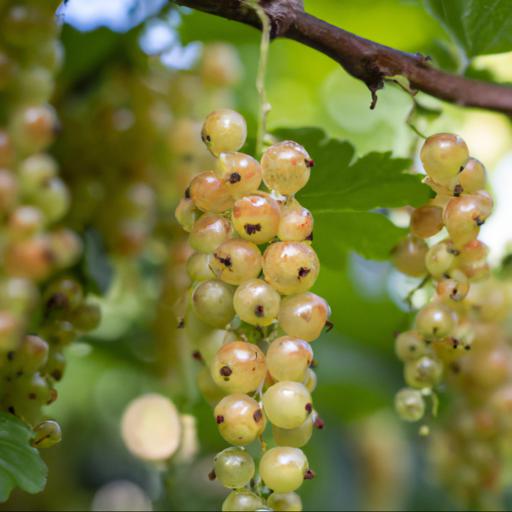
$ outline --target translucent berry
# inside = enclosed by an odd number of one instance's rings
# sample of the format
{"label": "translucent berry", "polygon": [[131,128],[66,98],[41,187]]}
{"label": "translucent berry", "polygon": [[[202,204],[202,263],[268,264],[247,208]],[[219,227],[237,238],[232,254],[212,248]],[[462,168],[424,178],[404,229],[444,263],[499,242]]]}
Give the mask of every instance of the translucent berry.
{"label": "translucent berry", "polygon": [[233,306],[233,288],[224,282],[217,280],[209,280],[201,283],[193,292],[192,299],[194,310],[200,320],[214,327],[223,328],[233,319],[235,313]]}
{"label": "translucent berry", "polygon": [[315,372],[312,368],[308,368],[306,372],[306,375],[304,380],[303,383],[310,393],[311,393],[316,389],[317,383],[317,376]]}
{"label": "translucent berry", "polygon": [[48,420],[37,425],[34,429],[34,437],[32,440],[32,445],[37,448],[48,448],[57,444],[61,441],[62,437],[62,432],[59,424],[56,421]]}
{"label": "translucent berry", "polygon": [[261,279],[252,279],[240,285],[235,292],[234,299],[234,307],[237,314],[242,320],[252,325],[261,326],[269,325],[276,319],[279,312],[281,297],[271,286]]}
{"label": "translucent berry", "polygon": [[458,197],[453,197],[446,205],[443,216],[444,222],[450,236],[455,244],[459,246],[470,242],[478,236],[480,226],[483,224],[492,211],[492,199],[485,195],[471,194],[465,194]]}
{"label": "translucent berry", "polygon": [[303,424],[296,428],[292,429],[282,429],[272,424],[272,432],[275,443],[279,446],[287,446],[296,448],[300,448],[306,445],[309,441],[312,435],[313,429],[313,420],[311,414]]}
{"label": "translucent berry", "polygon": [[395,397],[395,408],[398,414],[403,421],[415,422],[420,420],[425,415],[425,402],[420,391],[408,388],[404,388],[397,393]]}
{"label": "translucent berry", "polygon": [[313,360],[313,352],[309,343],[302,339],[289,336],[283,336],[274,340],[269,347],[266,355],[267,367],[273,378],[278,381],[292,381],[303,382],[306,376],[306,373]]}
{"label": "translucent berry", "polygon": [[300,293],[309,290],[313,285],[317,279],[320,267],[320,263],[318,257],[315,252],[308,244],[301,242],[277,242],[270,245],[266,250],[263,256],[263,269],[265,280],[281,293],[287,295]]}
{"label": "translucent berry", "polygon": [[430,205],[426,205],[414,210],[411,216],[410,225],[411,233],[421,238],[428,238],[438,233],[443,227],[443,211],[441,207]]}
{"label": "translucent berry", "polygon": [[186,266],[187,273],[192,281],[204,281],[212,279],[216,276],[212,268],[212,264],[213,256],[210,254],[196,253],[191,255],[187,261]]}
{"label": "translucent berry", "polygon": [[209,114],[206,118],[203,125],[201,135],[203,141],[214,156],[219,156],[221,153],[238,151],[244,144],[247,136],[247,128],[245,120],[240,114],[232,110],[226,109],[219,109]]}
{"label": "translucent berry", "polygon": [[15,205],[17,201],[18,193],[18,184],[16,179],[13,173],[4,169],[0,169],[0,212],[6,213],[12,209]]}
{"label": "translucent berry", "polygon": [[404,371],[405,380],[408,385],[414,388],[430,388],[436,385],[441,379],[443,369],[441,363],[435,359],[427,356],[424,356],[416,360],[407,362]]}
{"label": "translucent berry", "polygon": [[456,261],[456,257],[460,251],[454,249],[452,243],[444,241],[436,244],[430,247],[425,257],[425,265],[428,271],[433,277],[438,278],[449,271],[452,268]]}
{"label": "translucent berry", "polygon": [[268,242],[277,235],[280,219],[280,211],[278,203],[267,194],[261,193],[257,193],[240,198],[234,203],[232,214],[232,221],[235,229],[241,237],[258,245]]}
{"label": "translucent berry", "polygon": [[397,356],[401,361],[405,362],[417,359],[427,354],[427,346],[425,342],[418,332],[414,331],[405,331],[398,335],[395,341],[395,352]]}
{"label": "translucent berry", "polygon": [[224,397],[217,405],[214,410],[214,416],[220,433],[227,443],[239,446],[244,446],[249,444],[255,440],[263,431],[265,426],[265,421],[263,413],[258,403],[253,398],[241,393],[236,393]]}
{"label": "translucent berry", "polygon": [[327,322],[331,312],[329,306],[325,300],[319,296],[310,292],[290,296],[283,299],[281,305],[278,318],[280,325],[287,335],[297,337],[305,340],[311,342],[319,337]]}
{"label": "translucent berry", "polygon": [[274,384],[263,394],[263,402],[265,413],[270,422],[278,427],[286,429],[292,429],[297,428],[304,423],[312,411],[312,401],[310,393],[304,385],[298,382],[286,381],[282,381]]}
{"label": "translucent berry", "polygon": [[31,106],[23,108],[14,115],[12,128],[13,138],[16,145],[24,152],[31,153],[39,151],[47,147],[53,140],[58,127],[58,121],[54,109],[48,105],[42,105],[38,106]]}
{"label": "translucent berry", "polygon": [[233,491],[227,496],[222,505],[222,512],[254,512],[262,508],[264,504],[261,498],[252,492],[247,490],[241,489],[242,490]]}
{"label": "translucent berry", "polygon": [[274,493],[268,498],[267,502],[269,506],[276,512],[303,512],[302,503],[301,499],[299,495],[293,492],[287,493]]}
{"label": "translucent berry", "polygon": [[457,183],[461,188],[463,192],[469,194],[474,193],[484,188],[486,183],[486,171],[484,165],[478,160],[474,158],[470,158],[459,173],[457,177]]}
{"label": "translucent berry", "polygon": [[426,274],[425,260],[426,254],[428,250],[428,246],[425,241],[417,236],[410,234],[395,247],[392,252],[392,262],[399,271],[407,275],[414,277],[420,277]]}
{"label": "translucent berry", "polygon": [[213,361],[210,368],[212,377],[218,386],[230,393],[244,393],[256,390],[265,377],[266,372],[265,357],[262,351],[254,344],[241,341],[228,342],[220,348]]}
{"label": "translucent berry", "polygon": [[217,247],[213,255],[212,263],[212,267],[216,274],[221,280],[230,284],[237,285],[256,277],[260,274],[262,265],[262,257],[259,249],[254,243],[244,240],[236,239],[226,241]]}
{"label": "translucent berry", "polygon": [[259,162],[252,157],[243,153],[234,152],[236,153],[223,153],[218,157],[216,167],[216,173],[226,184],[233,198],[238,198],[256,192],[261,184],[261,168]]}
{"label": "translucent berry", "polygon": [[308,181],[310,176],[310,169],[313,163],[309,155],[303,147],[296,143],[291,141],[283,141],[272,146],[266,150],[261,160],[263,179],[266,185],[269,189],[274,190],[281,194],[290,195],[294,194],[304,187]]}
{"label": "translucent berry", "polygon": [[200,212],[196,208],[194,202],[189,198],[182,198],[178,204],[175,210],[175,217],[178,222],[185,231],[190,232],[197,219],[199,218]]}
{"label": "translucent berry", "polygon": [[221,213],[229,209],[233,206],[233,200],[230,194],[229,189],[225,182],[215,175],[214,171],[205,171],[195,177],[191,182],[189,190],[190,196],[196,207],[202,211],[209,212]]}
{"label": "translucent berry", "polygon": [[455,269],[444,275],[438,282],[436,289],[438,296],[442,299],[450,299],[457,302],[462,301],[468,293],[470,287],[468,278],[461,270]]}
{"label": "translucent berry", "polygon": [[277,236],[283,241],[303,241],[311,238],[313,230],[313,217],[310,211],[303,207],[294,199],[290,199],[281,209],[281,217]]}
{"label": "translucent berry", "polygon": [[234,447],[230,447],[217,454],[214,459],[214,469],[216,477],[225,487],[235,489],[244,487],[253,478],[255,471],[255,466],[254,461],[250,454],[244,449]]}
{"label": "translucent berry", "polygon": [[308,469],[308,461],[301,449],[289,447],[275,447],[265,452],[262,457],[259,466],[260,475],[266,486],[276,492],[283,493],[287,493],[298,489],[302,484],[306,473]]}
{"label": "translucent berry", "polygon": [[456,135],[447,133],[440,133],[427,138],[420,151],[420,157],[426,172],[434,181],[440,184],[451,185],[461,169],[466,163],[469,157],[469,151],[467,146],[463,139]]}
{"label": "translucent berry", "polygon": [[428,340],[443,338],[450,335],[455,327],[456,315],[449,307],[439,302],[433,302],[424,306],[418,313],[415,320],[416,328],[420,335],[421,335]]}
{"label": "translucent berry", "polygon": [[192,248],[203,253],[210,253],[214,251],[224,242],[230,238],[231,234],[231,225],[227,219],[215,213],[205,213],[195,222],[190,232],[189,239],[189,243]]}

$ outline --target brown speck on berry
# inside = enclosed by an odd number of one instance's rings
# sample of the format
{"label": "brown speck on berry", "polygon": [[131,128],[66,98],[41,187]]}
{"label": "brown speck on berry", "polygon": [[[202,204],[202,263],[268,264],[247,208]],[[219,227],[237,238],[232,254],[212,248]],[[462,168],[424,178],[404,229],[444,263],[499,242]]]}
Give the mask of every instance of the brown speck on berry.
{"label": "brown speck on berry", "polygon": [[216,423],[218,424],[222,424],[224,421],[224,416],[220,415],[216,416]]}
{"label": "brown speck on berry", "polygon": [[313,408],[311,403],[307,403],[305,406],[305,409],[309,415],[312,412]]}
{"label": "brown speck on berry", "polygon": [[253,417],[254,421],[257,423],[259,423],[261,420],[263,416],[261,409],[258,409],[254,412]]}
{"label": "brown speck on berry", "polygon": [[214,481],[216,479],[216,475],[215,470],[211,470],[208,474],[208,478],[210,481]]}
{"label": "brown speck on berry", "polygon": [[228,366],[223,366],[219,371],[220,375],[226,378],[227,378],[233,373],[231,368]]}
{"label": "brown speck on berry", "polygon": [[258,317],[263,317],[264,315],[264,306],[260,305],[257,305],[254,310],[255,315]]}
{"label": "brown speck on berry", "polygon": [[459,197],[462,193],[463,192],[463,188],[460,184],[456,184],[454,188],[453,194],[455,197]]}
{"label": "brown speck on berry", "polygon": [[182,317],[182,319],[180,319],[177,325],[177,328],[180,329],[184,328],[185,326],[185,321]]}
{"label": "brown speck on berry", "polygon": [[334,325],[331,321],[327,320],[325,324],[326,330],[326,332],[330,332],[334,327]]}
{"label": "brown speck on berry", "polygon": [[195,350],[194,352],[193,350],[192,356],[194,360],[201,362],[203,361],[203,358],[199,350]]}
{"label": "brown speck on berry", "polygon": [[306,277],[311,271],[311,269],[306,267],[300,267],[298,271],[298,278],[300,279]]}
{"label": "brown speck on berry", "polygon": [[184,193],[184,197],[187,199],[190,199],[191,198],[190,187],[187,187]]}
{"label": "brown speck on berry", "polygon": [[244,229],[248,235],[251,235],[261,231],[261,229],[262,229],[260,224],[245,224],[244,227]]}
{"label": "brown speck on berry", "polygon": [[312,159],[305,159],[305,163],[306,167],[311,168],[314,166],[314,160]]}
{"label": "brown speck on berry", "polygon": [[237,172],[233,172],[229,177],[229,183],[234,184],[241,181],[241,175]]}
{"label": "brown speck on berry", "polygon": [[232,265],[232,261],[230,256],[222,257],[215,253],[214,256],[220,263],[229,269],[231,269]]}
{"label": "brown speck on berry", "polygon": [[485,222],[486,221],[480,218],[481,217],[476,217],[475,221],[477,225],[478,226],[482,226]]}
{"label": "brown speck on berry", "polygon": [[308,241],[313,241],[313,232],[312,232],[304,239]]}

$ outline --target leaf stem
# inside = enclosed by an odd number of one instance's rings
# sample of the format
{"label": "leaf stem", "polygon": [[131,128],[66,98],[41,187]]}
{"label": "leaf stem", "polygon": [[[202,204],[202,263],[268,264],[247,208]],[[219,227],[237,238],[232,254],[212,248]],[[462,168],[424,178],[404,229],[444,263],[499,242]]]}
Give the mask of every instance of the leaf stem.
{"label": "leaf stem", "polygon": [[261,155],[263,148],[263,144],[266,133],[266,126],[267,116],[271,109],[271,107],[266,98],[265,81],[270,41],[270,20],[262,6],[260,5],[259,0],[246,0],[247,5],[254,9],[260,20],[262,27],[262,32],[260,44],[260,51],[258,68],[256,80],[256,88],[259,95],[259,104],[258,123],[256,145],[256,154]]}

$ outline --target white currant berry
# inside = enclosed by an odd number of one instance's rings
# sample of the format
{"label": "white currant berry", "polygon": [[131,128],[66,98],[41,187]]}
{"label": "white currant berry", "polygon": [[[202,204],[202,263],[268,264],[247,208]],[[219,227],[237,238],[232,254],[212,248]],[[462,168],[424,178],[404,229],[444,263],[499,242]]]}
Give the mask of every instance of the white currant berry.
{"label": "white currant berry", "polygon": [[301,449],[290,447],[275,447],[265,452],[262,457],[259,466],[260,475],[266,486],[276,492],[284,493],[293,491],[299,488],[302,484],[308,470],[309,465],[306,457]]}
{"label": "white currant berry", "polygon": [[280,324],[285,333],[290,336],[294,336],[305,340],[311,342],[319,337],[327,322],[331,313],[330,308],[326,301],[318,295],[310,292],[294,295],[287,297],[282,300],[278,318]]}
{"label": "white currant berry", "polygon": [[265,377],[266,372],[265,355],[257,345],[251,343],[240,341],[234,341],[225,344],[219,349],[212,363],[210,368],[212,376],[217,385],[228,392],[233,393],[239,392],[244,393],[256,390]]}
{"label": "white currant berry", "polygon": [[195,312],[200,320],[212,326],[221,328],[226,326],[234,318],[233,297],[234,291],[232,287],[222,281],[216,280],[209,280],[201,283],[194,291],[192,297],[192,302]]}
{"label": "white currant berry", "polygon": [[266,281],[273,286],[276,290],[285,295],[296,294],[309,290],[314,284],[318,276],[320,268],[320,263],[317,254],[308,244],[301,242],[277,242],[270,245],[265,251],[263,257],[263,270]]}
{"label": "white currant berry", "polygon": [[268,242],[277,235],[280,218],[280,209],[278,204],[270,195],[263,193],[255,193],[238,199],[233,206],[232,217],[233,226],[239,235],[243,238],[257,244],[262,244]]}
{"label": "white currant berry", "polygon": [[302,512],[302,502],[300,496],[294,492],[284,493],[275,493],[271,494],[267,501],[269,507],[276,512]]}
{"label": "white currant berry", "polygon": [[265,413],[270,422],[278,427],[286,429],[292,429],[297,428],[304,423],[312,411],[312,401],[310,393],[304,385],[298,382],[286,381],[280,381],[269,387],[263,396],[263,403]]}
{"label": "white currant berry", "polygon": [[282,429],[272,424],[272,435],[277,446],[287,446],[296,448],[300,448],[306,445],[309,441],[312,435],[313,429],[313,421],[312,416],[309,416],[302,425],[293,429]]}
{"label": "white currant berry", "polygon": [[206,118],[202,127],[201,136],[203,141],[214,156],[219,156],[221,153],[238,151],[244,144],[247,136],[247,128],[245,120],[239,113],[229,109],[219,109],[209,114]]}
{"label": "white currant berry", "polygon": [[287,202],[281,209],[281,216],[277,235],[280,240],[285,241],[303,241],[311,238],[313,229],[313,217],[310,211],[302,206],[294,199]]}
{"label": "white currant berry", "polygon": [[223,153],[218,156],[216,167],[216,173],[226,184],[233,198],[238,198],[255,192],[258,190],[262,180],[261,168],[259,162],[252,157],[243,153],[234,152],[236,153]]}
{"label": "white currant berry", "polygon": [[401,361],[405,362],[417,359],[427,354],[427,346],[424,340],[417,331],[406,331],[399,334],[395,340],[395,352],[397,356]]}
{"label": "white currant berry", "polygon": [[274,379],[278,381],[292,381],[303,382],[306,376],[306,373],[313,360],[313,352],[309,343],[302,339],[289,336],[283,336],[274,340],[270,345],[267,351],[266,358],[267,366],[268,370]]}
{"label": "white currant berry", "polygon": [[218,177],[213,171],[205,171],[193,178],[190,185],[189,190],[190,197],[197,208],[205,212],[210,212],[221,213],[229,209],[233,206],[233,200],[230,194],[229,189],[225,182]]}
{"label": "white currant berry", "polygon": [[419,359],[407,362],[404,369],[405,380],[408,385],[414,388],[431,388],[437,384],[441,379],[443,368],[441,362],[429,356],[424,356]]}
{"label": "white currant berry", "polygon": [[424,398],[419,390],[408,388],[404,388],[397,393],[395,397],[395,408],[398,414],[403,421],[415,422],[420,420],[424,416],[426,408]]}
{"label": "white currant berry", "polygon": [[428,238],[438,233],[443,227],[443,209],[434,205],[425,205],[414,210],[411,216],[410,225],[411,233],[421,238]]}
{"label": "white currant berry", "polygon": [[227,283],[237,285],[256,277],[260,274],[262,265],[262,257],[259,249],[255,244],[246,240],[238,239],[233,239],[226,241],[217,247],[213,255],[212,267],[218,278]]}
{"label": "white currant berry", "polygon": [[255,440],[263,431],[265,426],[265,419],[262,411],[258,403],[252,398],[247,395],[240,393],[236,393],[224,397],[216,406],[214,410],[214,415],[220,434],[228,443],[239,446],[244,446],[249,444]]}
{"label": "white currant berry", "polygon": [[240,490],[233,491],[227,496],[222,505],[222,512],[254,512],[265,506],[261,498],[251,491],[243,489],[238,489]]}
{"label": "white currant berry", "polygon": [[252,325],[261,326],[265,326],[269,325],[276,319],[279,312],[281,297],[271,286],[261,279],[251,279],[241,284],[235,292],[233,303],[236,312],[240,319]]}
{"label": "white currant berry", "polygon": [[255,471],[255,466],[254,461],[250,454],[244,449],[234,447],[230,447],[217,454],[214,459],[214,470],[216,478],[226,487],[235,489],[244,487],[253,478]]}
{"label": "white currant berry", "polygon": [[230,222],[220,215],[213,213],[205,213],[195,222],[190,232],[189,239],[190,246],[197,251],[204,253],[210,253],[214,251],[224,242],[230,238],[232,232]]}
{"label": "white currant berry", "polygon": [[407,275],[415,277],[420,277],[426,274],[425,258],[428,250],[428,246],[422,238],[410,234],[400,242],[392,251],[392,262],[399,271]]}
{"label": "white currant berry", "polygon": [[416,328],[420,335],[421,335],[428,340],[439,339],[450,335],[455,327],[456,317],[454,311],[444,304],[439,302],[433,302],[424,306],[418,313],[415,320]]}
{"label": "white currant berry", "polygon": [[303,147],[292,141],[285,141],[276,144],[267,149],[264,154],[261,161],[263,180],[269,189],[274,190],[281,194],[288,195],[294,194],[304,187],[308,181],[310,176],[310,169],[313,163],[309,155]]}
{"label": "white currant berry", "polygon": [[440,133],[427,138],[420,151],[420,157],[426,172],[436,182],[443,185],[451,185],[461,169],[466,163],[469,157],[469,151],[467,146],[463,139],[457,135],[446,133]]}

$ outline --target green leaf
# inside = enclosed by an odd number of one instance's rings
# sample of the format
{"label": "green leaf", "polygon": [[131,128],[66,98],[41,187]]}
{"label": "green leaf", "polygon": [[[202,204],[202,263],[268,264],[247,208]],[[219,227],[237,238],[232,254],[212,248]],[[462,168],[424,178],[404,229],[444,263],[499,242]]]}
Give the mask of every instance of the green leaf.
{"label": "green leaf", "polygon": [[419,175],[404,174],[404,171],[410,167],[410,160],[401,158],[393,158],[390,152],[372,152],[353,162],[355,152],[353,146],[346,142],[327,138],[322,130],[313,128],[306,128],[295,130],[281,130],[276,133],[282,139],[290,139],[301,143],[308,151],[315,163],[308,186],[300,193],[300,201],[313,212],[338,211],[361,211],[382,208],[398,207],[407,205],[420,206],[430,198],[429,188],[422,183]]}
{"label": "green leaf", "polygon": [[427,8],[442,24],[464,51],[468,58],[480,55],[506,52],[512,50],[512,2],[508,0],[425,0]]}
{"label": "green leaf", "polygon": [[33,434],[30,428],[11,414],[0,412],[0,502],[6,501],[14,487],[18,486],[25,491],[32,494],[42,491],[46,484],[47,468],[38,451],[29,444]]}
{"label": "green leaf", "polygon": [[314,246],[317,251],[322,262],[328,265],[336,265],[338,260],[336,255],[349,250],[355,250],[367,259],[387,260],[392,249],[407,233],[406,229],[398,228],[383,214],[371,212],[314,211],[315,222],[314,241]]}

